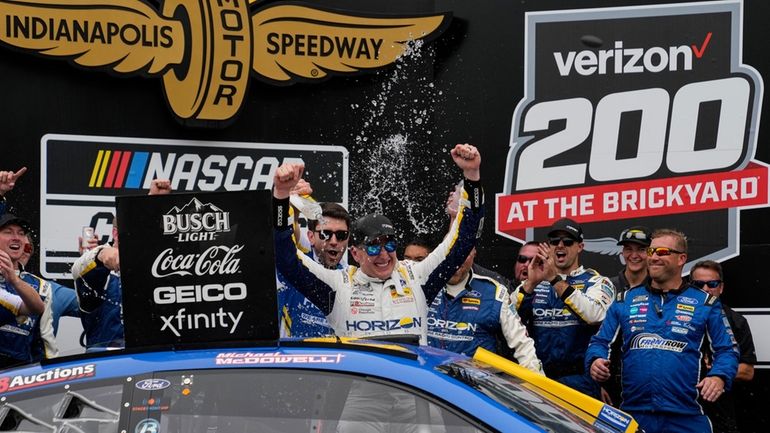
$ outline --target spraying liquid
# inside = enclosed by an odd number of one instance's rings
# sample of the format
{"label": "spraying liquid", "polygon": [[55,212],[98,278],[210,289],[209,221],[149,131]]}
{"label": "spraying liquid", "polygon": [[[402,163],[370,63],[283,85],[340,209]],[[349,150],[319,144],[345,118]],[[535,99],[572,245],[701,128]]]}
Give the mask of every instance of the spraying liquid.
{"label": "spraying liquid", "polygon": [[295,194],[290,195],[290,204],[296,208],[308,219],[315,220],[322,223],[323,218],[322,209],[319,203],[314,200],[309,196],[302,196]]}
{"label": "spraying liquid", "polygon": [[431,53],[423,48],[423,40],[409,41],[406,50],[393,69],[379,74],[383,79],[378,93],[372,96],[368,104],[352,106],[360,111],[361,126],[355,138],[351,159],[352,164],[366,167],[366,171],[354,172],[351,184],[351,214],[362,215],[374,212],[396,218],[399,226],[404,228],[404,233],[428,234],[443,230],[447,216],[437,211],[436,204],[444,202],[436,199],[429,185],[445,184],[447,178],[455,179],[454,168],[447,165],[446,149],[441,146],[430,146],[436,134],[433,118],[437,107],[442,107],[443,94],[435,86],[430,77],[423,74],[422,69],[430,60]]}

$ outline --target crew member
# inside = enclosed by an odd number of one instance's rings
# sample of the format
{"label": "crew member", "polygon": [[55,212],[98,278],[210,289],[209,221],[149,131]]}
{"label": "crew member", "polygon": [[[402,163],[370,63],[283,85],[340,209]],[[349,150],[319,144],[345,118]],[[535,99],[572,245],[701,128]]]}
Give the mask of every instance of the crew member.
{"label": "crew member", "polygon": [[[616,245],[623,247],[621,252],[625,265],[616,277],[609,278],[618,293],[643,284],[648,279],[646,249],[650,245],[651,231],[646,226],[633,226],[622,231]],[[602,384],[602,400],[609,404],[617,405],[620,401],[621,384],[620,377],[622,362],[619,355],[622,342],[616,340],[611,349],[611,379]]]}
{"label": "crew member", "polygon": [[[739,362],[732,389],[725,392],[716,402],[702,401],[705,413],[710,419],[714,433],[739,433],[736,413],[735,394],[739,386],[753,380],[754,374],[754,366],[757,362],[755,348],[749,323],[742,315],[722,302],[722,307],[729,322],[739,349]],[[704,260],[696,263],[690,270],[691,285],[700,288],[713,296],[720,298],[724,290],[724,276],[721,264],[712,260]],[[701,371],[706,372],[711,368],[712,352],[709,344],[705,344],[702,350],[704,354]]]}
{"label": "crew member", "polygon": [[[666,229],[654,231],[647,253],[648,272],[651,279],[648,283],[618,294],[597,334],[592,338],[584,362],[594,380],[604,382],[610,378],[608,351],[614,339],[622,339],[622,402],[620,407],[634,417],[642,429],[648,433],[671,432],[711,432],[711,426],[697,400],[699,395],[708,402],[716,401],[730,386],[737,370],[738,356],[735,342],[718,298],[688,284],[680,277],[687,258],[687,240],[682,232]],[[712,367],[704,378],[700,381],[701,346],[706,338],[710,339],[714,354]]]}
{"label": "crew member", "polygon": [[580,266],[579,257],[583,249],[583,229],[576,221],[564,217],[553,224],[548,233],[548,243],[541,243],[538,247],[538,254],[529,264],[527,278],[520,286],[520,291],[526,295],[520,307],[520,314],[524,317],[531,317],[530,331],[547,376],[595,398],[600,398],[599,386],[584,372],[582,361],[591,336],[595,333],[613,299],[614,290],[608,279],[594,270]]}
{"label": "crew member", "polygon": [[471,270],[476,253],[474,248],[465,261],[430,305],[428,316],[428,343],[432,346],[472,356],[479,346],[493,352],[497,351],[497,334],[502,333],[509,348],[513,349],[518,363],[532,371],[542,374],[542,366],[537,357],[533,340],[528,336],[525,326],[521,323],[515,308],[510,303],[510,297],[507,288],[492,278],[476,275]]}
{"label": "crew member", "polygon": [[[307,238],[310,244],[310,248],[306,254],[320,264],[328,269],[341,269],[344,265],[342,261],[348,245],[349,237],[350,216],[345,208],[335,203],[326,202],[321,204],[322,217],[320,220],[308,219],[308,225]],[[281,331],[282,335],[292,337],[313,337],[334,335],[334,331],[329,325],[324,314],[310,301],[295,288],[279,272],[278,276],[279,284],[278,298],[280,309],[282,327]],[[295,212],[294,217],[299,217]]]}
{"label": "crew member", "polygon": [[[124,347],[125,342],[122,315],[122,286],[120,276],[119,238],[117,218],[113,218],[112,245],[102,245],[87,251],[73,263],[72,272],[81,313],[81,322],[83,326],[85,341],[80,342],[85,345],[87,351],[96,351]],[[165,179],[154,179],[151,184],[149,195],[167,194],[171,192],[170,180]]]}
{"label": "crew member", "polygon": [[[0,292],[8,292],[1,297],[10,302],[3,307],[16,317],[16,320],[9,320],[8,314],[3,314],[5,323],[0,329],[0,368],[48,359],[57,356],[57,350],[54,341],[50,306],[51,302],[51,287],[49,282],[37,276],[20,270],[19,261],[23,253],[23,246],[30,228],[29,222],[10,213],[5,213],[0,218]],[[17,295],[22,302],[17,301],[7,295]]]}

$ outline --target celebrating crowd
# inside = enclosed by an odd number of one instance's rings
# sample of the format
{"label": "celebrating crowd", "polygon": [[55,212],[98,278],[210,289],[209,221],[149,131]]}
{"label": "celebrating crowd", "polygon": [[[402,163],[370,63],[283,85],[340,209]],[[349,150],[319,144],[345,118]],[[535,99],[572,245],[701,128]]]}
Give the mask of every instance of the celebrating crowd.
{"label": "celebrating crowd", "polygon": [[[484,195],[481,185],[481,155],[474,146],[459,143],[449,153],[464,176],[461,185],[448,199],[449,226],[438,246],[420,238],[399,247],[398,230],[385,215],[369,214],[354,220],[340,204],[321,203],[321,217],[309,221],[305,240],[301,238],[290,196],[312,194],[312,186],[303,180],[303,164],[283,164],[274,174],[273,213],[281,336],[295,337],[340,336],[387,338],[434,346],[472,356],[479,347],[498,353],[531,370],[629,412],[646,432],[737,432],[730,391],[733,381],[751,381],[756,358],[747,320],[720,302],[725,280],[719,263],[707,260],[693,265],[688,278],[683,277],[688,248],[686,235],[673,229],[630,226],[617,238],[625,267],[611,278],[581,263],[585,235],[579,222],[565,218],[554,222],[543,241],[523,244],[512,263],[513,277],[510,281],[476,263],[476,247],[484,218]],[[49,282],[24,270],[32,247],[29,222],[6,211],[5,197],[27,169],[0,173],[0,368],[56,356],[55,335],[60,316],[79,316],[85,329],[81,343],[90,350],[122,346],[121,291],[117,222],[113,222],[112,245],[89,244],[72,268],[75,290]],[[170,193],[168,180],[155,180],[150,194]]]}

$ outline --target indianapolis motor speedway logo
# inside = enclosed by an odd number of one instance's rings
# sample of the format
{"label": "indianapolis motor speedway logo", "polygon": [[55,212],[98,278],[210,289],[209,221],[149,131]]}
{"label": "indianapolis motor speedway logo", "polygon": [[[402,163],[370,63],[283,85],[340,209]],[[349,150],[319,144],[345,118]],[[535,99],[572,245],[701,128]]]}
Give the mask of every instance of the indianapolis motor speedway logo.
{"label": "indianapolis motor speedway logo", "polygon": [[442,33],[450,22],[450,13],[402,17],[379,17],[337,12],[296,4],[273,4],[251,11],[249,0],[168,0],[161,2],[160,11],[139,0],[0,0],[0,44],[45,57],[63,58],[81,67],[100,69],[122,76],[141,75],[148,77],[161,77],[167,102],[177,119],[188,125],[225,125],[233,119],[243,104],[250,73],[268,83],[283,85],[299,81],[317,81],[333,75],[353,74],[382,68],[394,62],[407,50],[409,41],[433,39]]}

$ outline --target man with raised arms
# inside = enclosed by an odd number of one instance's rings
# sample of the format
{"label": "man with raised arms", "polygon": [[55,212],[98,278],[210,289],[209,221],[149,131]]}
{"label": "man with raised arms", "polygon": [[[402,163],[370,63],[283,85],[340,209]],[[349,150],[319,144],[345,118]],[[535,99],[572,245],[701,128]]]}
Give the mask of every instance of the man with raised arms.
{"label": "man with raised arms", "polygon": [[291,239],[292,231],[288,223],[289,195],[295,184],[301,179],[305,167],[300,164],[283,164],[274,175],[274,215],[277,269],[296,288],[321,309],[338,336],[363,337],[389,335],[418,335],[421,344],[427,344],[427,306],[463,262],[475,245],[477,233],[483,218],[483,193],[479,182],[481,157],[477,149],[469,144],[457,144],[450,153],[456,165],[463,170],[464,179],[463,194],[458,215],[447,235],[438,247],[422,262],[398,261],[396,255],[396,231],[389,219],[382,215],[369,214],[353,222],[353,236],[349,251],[360,267],[348,265],[342,269],[327,269],[298,251]]}

